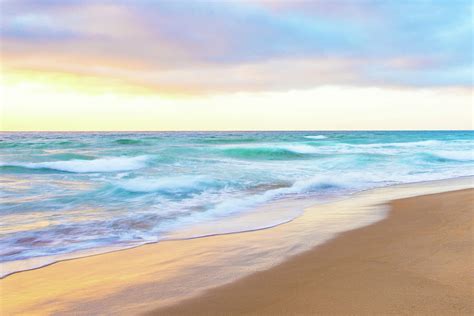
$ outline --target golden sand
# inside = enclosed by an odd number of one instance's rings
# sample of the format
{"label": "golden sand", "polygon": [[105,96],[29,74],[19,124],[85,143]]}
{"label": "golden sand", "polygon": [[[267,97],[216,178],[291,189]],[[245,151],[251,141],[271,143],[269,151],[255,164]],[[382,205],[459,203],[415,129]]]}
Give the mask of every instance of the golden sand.
{"label": "golden sand", "polygon": [[388,218],[376,224],[345,233],[325,244],[291,259],[275,268],[255,274],[228,285],[214,289],[198,297],[152,313],[156,315],[365,315],[407,314],[414,315],[474,315],[474,252],[474,203],[474,189],[397,200],[391,203],[392,209]]}

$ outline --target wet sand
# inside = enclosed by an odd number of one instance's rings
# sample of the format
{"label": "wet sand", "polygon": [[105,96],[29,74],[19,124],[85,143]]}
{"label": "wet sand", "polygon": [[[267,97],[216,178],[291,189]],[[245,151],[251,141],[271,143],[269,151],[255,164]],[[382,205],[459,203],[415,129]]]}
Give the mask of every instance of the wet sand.
{"label": "wet sand", "polygon": [[474,189],[463,190],[391,201],[391,210],[387,218],[375,224],[344,233],[332,240],[266,271],[258,272],[230,284],[210,290],[199,296],[168,307],[155,310],[151,315],[349,315],[415,314],[420,315],[474,315]]}

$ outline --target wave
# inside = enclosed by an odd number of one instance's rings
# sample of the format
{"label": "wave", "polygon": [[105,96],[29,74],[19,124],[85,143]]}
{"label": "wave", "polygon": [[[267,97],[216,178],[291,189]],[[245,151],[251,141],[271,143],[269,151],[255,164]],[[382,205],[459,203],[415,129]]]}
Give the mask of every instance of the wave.
{"label": "wave", "polygon": [[319,153],[316,148],[308,145],[268,145],[240,147],[231,147],[224,149],[224,153],[229,156],[238,158],[249,159],[259,159],[276,160],[295,159],[304,157],[306,155]]}
{"label": "wave", "polygon": [[425,141],[403,142],[382,143],[364,144],[345,144],[352,147],[370,147],[368,148],[377,147],[413,147],[426,146],[430,146],[442,144],[442,142],[437,140],[425,140]]}
{"label": "wave", "polygon": [[[443,145],[443,141],[433,140],[424,140],[426,141],[404,142],[381,143],[363,144],[359,144],[341,143],[333,145],[323,146],[311,146],[306,144],[290,143],[285,144],[283,143],[252,145],[233,146],[225,147],[224,152],[227,156],[246,159],[257,159],[280,160],[301,158],[307,155],[326,154],[354,154],[367,153],[394,154],[393,150],[405,148],[418,148],[431,147],[437,145]],[[325,135],[308,135],[307,137],[318,137],[318,139],[324,139],[319,137]]]}
{"label": "wave", "polygon": [[461,161],[473,161],[474,159],[474,151],[472,150],[468,150],[466,151],[435,151],[430,153],[430,155],[436,158],[444,160]]}
{"label": "wave", "polygon": [[419,153],[443,148],[452,144],[443,141],[435,140],[429,140],[425,141],[403,142],[372,143],[333,143],[322,146],[313,147],[314,153],[339,155],[350,154],[365,154],[372,155],[376,154],[381,155],[394,155],[402,153]]}
{"label": "wave", "polygon": [[111,172],[135,170],[145,167],[146,161],[150,158],[147,156],[139,156],[135,157],[117,157],[105,158],[90,160],[85,160],[79,159],[60,161],[30,163],[0,162],[0,167],[18,167],[32,169],[46,169],[53,170],[76,173],[105,172]]}
{"label": "wave", "polygon": [[347,187],[356,180],[351,177],[346,177],[345,181],[336,180],[321,176],[317,176],[308,179],[297,181],[290,187],[285,187],[269,190],[261,194],[251,196],[244,198],[237,198],[229,199],[217,205],[212,209],[206,212],[208,214],[223,215],[227,215],[242,211],[246,209],[249,209],[263,203],[279,198],[292,195],[309,193],[313,193],[330,189],[342,189]]}
{"label": "wave", "polygon": [[304,136],[304,138],[313,139],[327,139],[328,137],[324,135],[306,135],[308,136]]}
{"label": "wave", "polygon": [[307,145],[303,145],[302,144],[298,145],[282,145],[281,148],[300,154],[317,154],[321,152],[315,147]]}
{"label": "wave", "polygon": [[225,149],[224,153],[228,156],[236,158],[249,159],[279,160],[292,159],[296,159],[302,157],[302,154],[294,151],[282,148],[272,148],[256,147],[254,148],[233,148]]}
{"label": "wave", "polygon": [[205,176],[178,176],[174,177],[164,177],[157,179],[147,179],[141,178],[131,179],[115,184],[122,189],[130,192],[141,193],[157,192],[170,193],[183,193],[201,191],[218,184],[215,180]]}

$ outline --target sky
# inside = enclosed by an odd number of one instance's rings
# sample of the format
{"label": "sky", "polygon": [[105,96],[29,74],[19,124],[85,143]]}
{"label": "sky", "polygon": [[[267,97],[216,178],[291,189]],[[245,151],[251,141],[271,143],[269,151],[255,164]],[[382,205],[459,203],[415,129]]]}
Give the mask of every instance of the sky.
{"label": "sky", "polygon": [[0,100],[1,114],[0,127],[2,131],[173,130],[360,130],[473,129],[473,16],[474,6],[471,0],[292,0],[189,1],[183,0],[96,0],[0,0]]}

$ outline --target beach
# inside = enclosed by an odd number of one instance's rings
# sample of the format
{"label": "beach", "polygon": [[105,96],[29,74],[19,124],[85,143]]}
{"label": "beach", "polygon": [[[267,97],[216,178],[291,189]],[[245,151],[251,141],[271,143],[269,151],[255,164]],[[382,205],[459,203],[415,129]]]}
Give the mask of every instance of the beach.
{"label": "beach", "polygon": [[376,224],[345,233],[333,240],[267,271],[258,273],[234,283],[208,292],[201,296],[166,309],[157,310],[149,315],[369,315],[384,315],[388,314],[405,315],[472,315],[474,311],[474,256],[473,224],[474,212],[473,189],[398,200],[391,203],[392,209],[388,218]]}
{"label": "beach", "polygon": [[[135,248],[60,262],[37,269],[15,273],[0,280],[3,314],[72,314],[81,315],[100,314],[225,315],[253,314],[257,315],[328,314],[379,314],[383,313],[452,314],[472,314],[473,264],[473,189],[453,190],[472,186],[472,179],[468,178],[463,181],[445,182],[380,189],[326,205],[316,206],[318,213],[307,210],[304,215],[289,223],[265,230],[151,244]],[[315,234],[315,230],[333,226],[337,222],[337,228],[347,231],[337,234]],[[349,229],[338,224],[341,222],[355,222],[363,211],[365,220],[356,224],[361,228]],[[430,194],[391,201],[388,208],[380,204],[383,199]],[[346,209],[353,209],[349,215],[343,215]],[[367,213],[373,214],[372,219],[367,222]]]}

